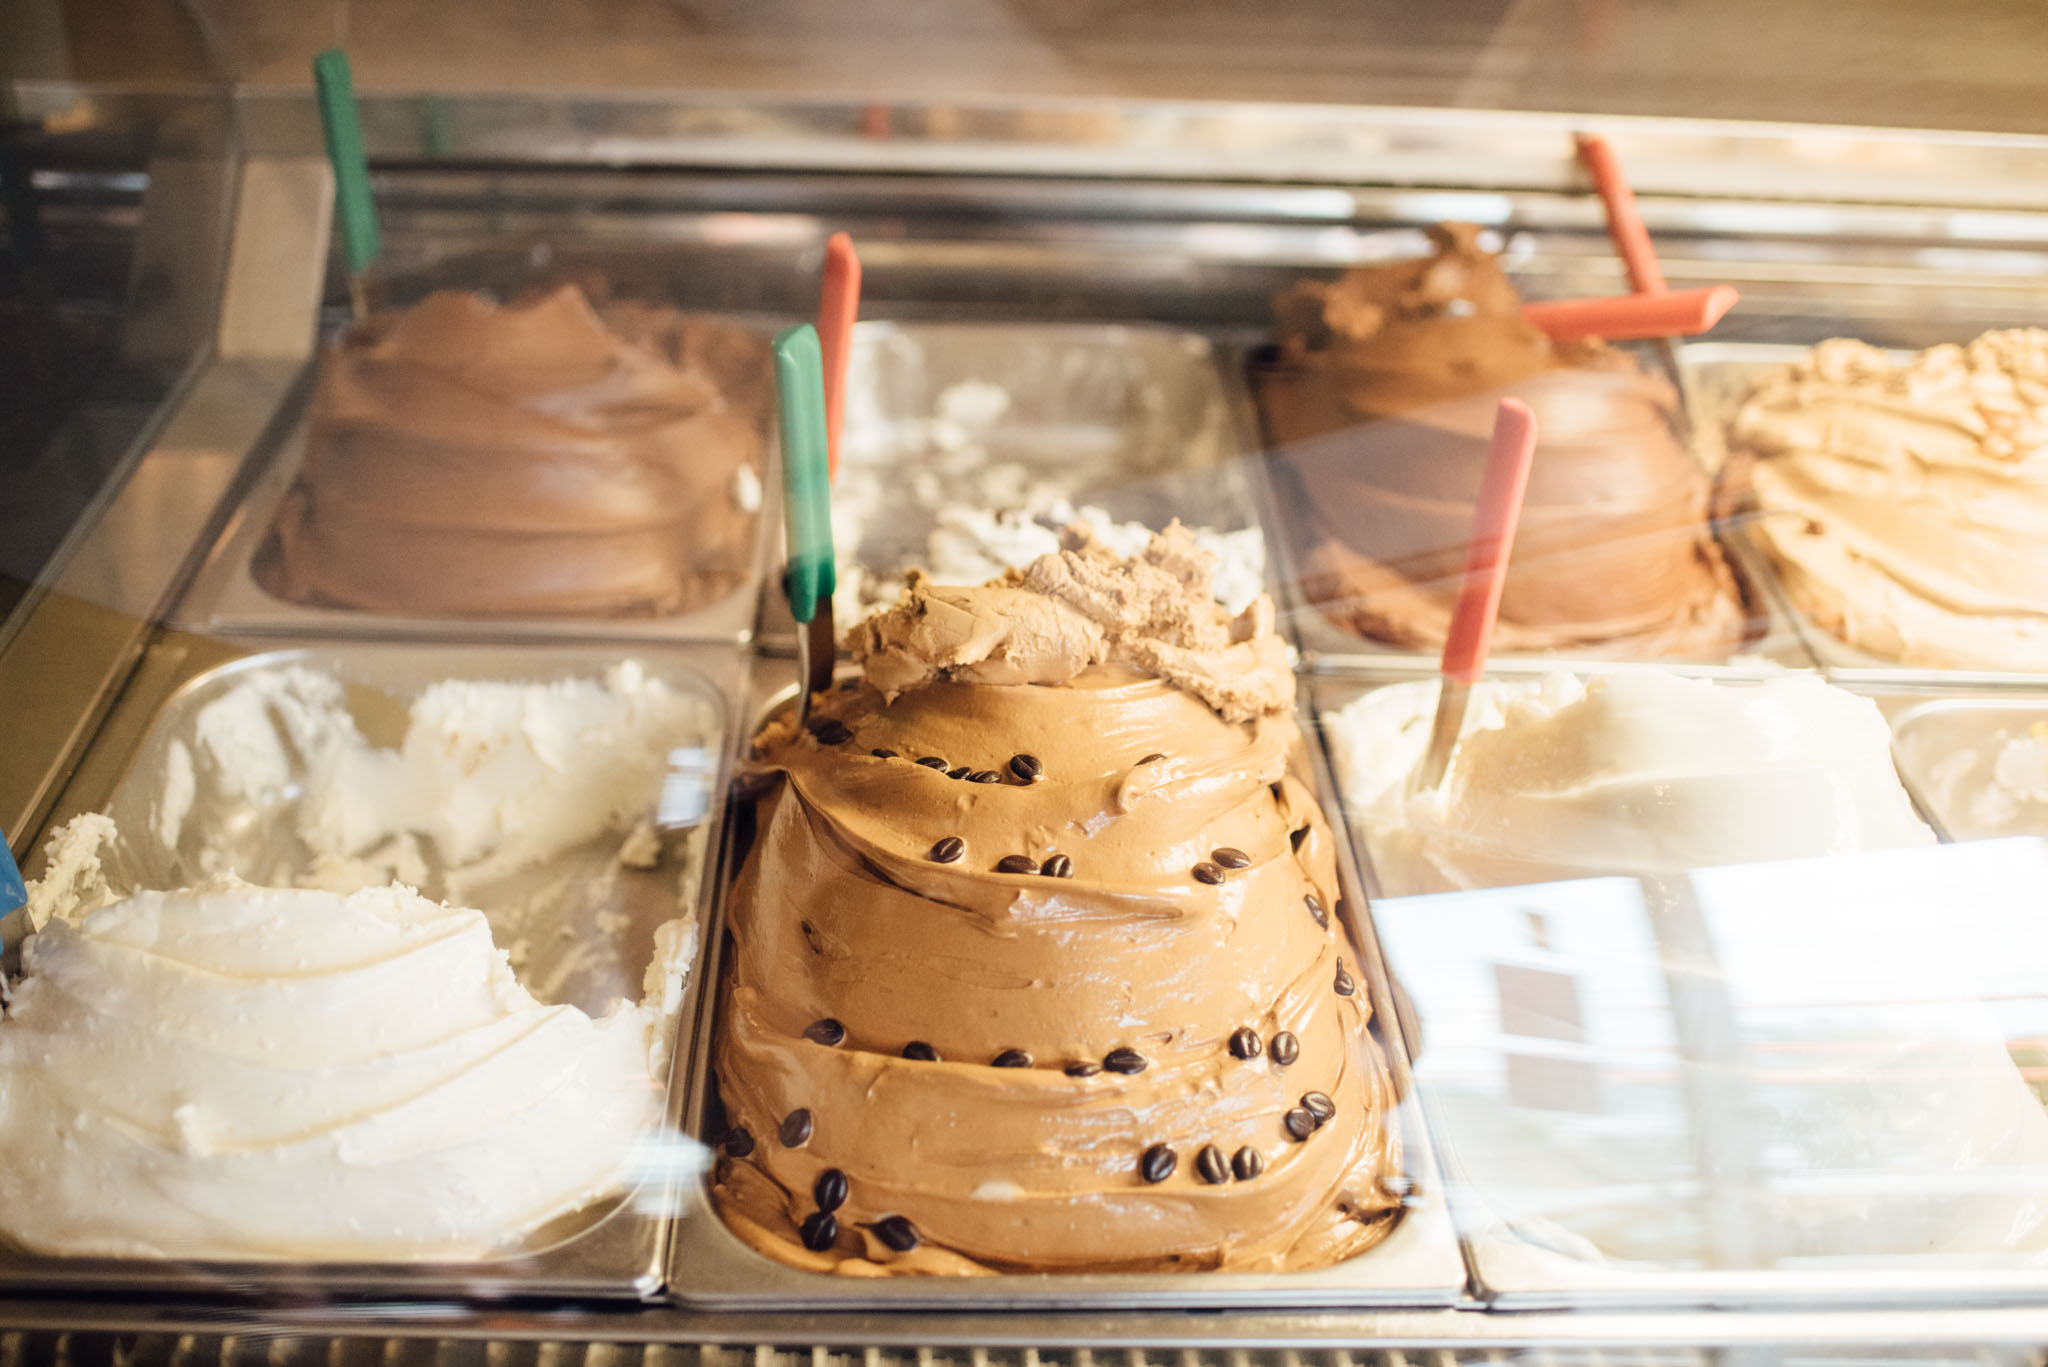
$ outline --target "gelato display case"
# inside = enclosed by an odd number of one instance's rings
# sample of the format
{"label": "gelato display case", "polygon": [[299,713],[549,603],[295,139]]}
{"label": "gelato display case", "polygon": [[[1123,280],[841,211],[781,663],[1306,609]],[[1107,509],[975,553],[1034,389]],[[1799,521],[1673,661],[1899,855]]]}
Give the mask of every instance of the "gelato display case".
{"label": "gelato display case", "polygon": [[[335,232],[335,182],[310,91],[242,79],[190,97],[19,81],[1,175],[22,316],[66,330],[84,375],[16,424],[64,481],[36,517],[11,507],[0,635],[0,819],[28,886],[0,933],[0,1357],[135,1362],[731,1362],[999,1367],[1448,1367],[1469,1362],[2035,1361],[2048,1332],[2048,526],[2048,137],[1330,104],[369,91],[359,103],[382,242],[367,318]],[[827,238],[843,231],[862,262],[832,486],[837,682],[803,697],[785,565],[785,459],[769,339],[816,316]],[[1541,430],[1491,647],[1441,773],[1425,774],[1494,412],[1525,399]],[[1633,293],[1574,138],[1588,132],[1621,157],[1669,291],[1733,286],[1740,303],[1699,336],[1569,335],[1550,305]]]}

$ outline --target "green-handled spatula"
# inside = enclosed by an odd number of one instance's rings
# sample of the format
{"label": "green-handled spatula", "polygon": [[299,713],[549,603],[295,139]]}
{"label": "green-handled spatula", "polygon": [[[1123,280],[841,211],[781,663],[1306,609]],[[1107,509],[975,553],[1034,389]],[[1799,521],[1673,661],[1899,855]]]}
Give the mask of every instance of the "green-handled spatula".
{"label": "green-handled spatula", "polygon": [[335,177],[337,211],[342,233],[353,317],[360,323],[378,305],[375,269],[381,250],[381,238],[368,175],[365,147],[349,61],[343,51],[334,48],[318,54],[312,63],[327,152]]}
{"label": "green-handled spatula", "polygon": [[[27,910],[27,892],[24,880],[4,836],[0,833],[0,973],[10,976],[20,971],[21,944],[34,929]],[[0,996],[4,996],[4,977],[0,977]]]}
{"label": "green-handled spatula", "polygon": [[772,343],[779,407],[786,546],[785,590],[798,628],[798,657],[802,681],[799,720],[807,720],[812,697],[831,687],[836,655],[832,602],[836,579],[829,496],[828,449],[821,347],[815,327],[805,324],[783,329]]}

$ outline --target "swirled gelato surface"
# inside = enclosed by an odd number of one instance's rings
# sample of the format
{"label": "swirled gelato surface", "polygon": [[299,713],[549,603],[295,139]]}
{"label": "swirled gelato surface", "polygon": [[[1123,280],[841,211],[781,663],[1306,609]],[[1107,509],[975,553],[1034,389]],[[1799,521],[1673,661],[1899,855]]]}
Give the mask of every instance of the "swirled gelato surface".
{"label": "swirled gelato surface", "polygon": [[1862,650],[1906,665],[2048,671],[2048,329],[1989,331],[1966,346],[1937,346],[1901,362],[1857,340],[1831,339],[1761,381],[1733,418],[1730,446],[1755,495],[1757,536],[1796,604],[1821,626]]}
{"label": "swirled gelato surface", "polygon": [[[352,893],[258,888],[227,877],[187,891],[142,893],[103,906],[73,905],[30,938],[0,1033],[0,1232],[31,1249],[54,1254],[163,1257],[420,1260],[477,1257],[626,1186],[635,1149],[659,1118],[667,1031],[687,927],[673,923],[641,1004],[620,1003],[597,1019],[573,1007],[542,1005],[518,983],[482,914],[429,901],[398,885]],[[72,871],[59,890],[70,895],[93,880]]]}
{"label": "swirled gelato surface", "polygon": [[305,458],[257,564],[265,588],[291,601],[410,615],[610,616],[671,614],[703,606],[739,586],[751,563],[769,381],[766,347],[743,329],[636,302],[593,303],[576,285],[564,285],[543,296],[502,306],[476,294],[444,291],[350,331],[327,353],[312,408]]}
{"label": "swirled gelato surface", "polygon": [[[896,608],[853,635],[867,680],[820,700],[805,730],[786,715],[757,738],[752,837],[729,904],[732,943],[715,1067],[730,1126],[715,1192],[728,1222],[754,1246],[790,1263],[851,1274],[1307,1267],[1351,1257],[1384,1237],[1399,1203],[1379,1180],[1399,1171],[1387,1065],[1366,1031],[1371,1009],[1339,916],[1333,839],[1299,770],[1290,674],[1266,672],[1269,604],[1232,621],[1214,601],[1185,531],[1174,527],[1133,562],[1082,543],[979,590],[912,585]],[[1259,681],[1212,704],[1200,690],[1233,668]],[[1161,661],[1198,659],[1185,682]]]}
{"label": "swirled gelato surface", "polygon": [[1353,271],[1334,282],[1299,282],[1276,299],[1279,354],[1256,378],[1261,417],[1286,471],[1298,482],[1308,523],[1304,592],[1341,626],[1374,639],[1431,651],[1441,646],[1459,587],[1489,435],[1501,397],[1522,399],[1538,416],[1539,439],[1494,638],[1497,650],[1546,651],[1593,645],[1633,655],[1720,656],[1736,648],[1745,630],[1745,612],[1730,571],[1708,529],[1709,481],[1678,441],[1675,394],[1624,354],[1597,342],[1555,344],[1521,316],[1522,300],[1470,224],[1435,228],[1432,256]]}
{"label": "swirled gelato surface", "polygon": [[1374,689],[1324,720],[1334,759],[1384,893],[1394,896],[1615,874],[1658,876],[1703,867],[1915,846],[1934,842],[1892,766],[1889,731],[1874,703],[1806,675],[1786,674],[1755,683],[1726,683],[1634,669],[1584,679],[1561,672],[1537,680],[1485,682],[1475,687],[1458,748],[1441,786],[1411,795],[1407,780],[1425,752],[1439,687],[1433,679]]}

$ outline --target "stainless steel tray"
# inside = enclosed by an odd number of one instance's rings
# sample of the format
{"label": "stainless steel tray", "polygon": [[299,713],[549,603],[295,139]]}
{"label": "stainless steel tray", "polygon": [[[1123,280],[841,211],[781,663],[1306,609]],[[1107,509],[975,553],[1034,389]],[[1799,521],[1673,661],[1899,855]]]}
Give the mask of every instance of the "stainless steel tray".
{"label": "stainless steel tray", "polygon": [[[1495,658],[1504,662],[1544,662],[1550,667],[1576,668],[1586,661],[1631,660],[1680,668],[1706,667],[1749,675],[1779,667],[1807,667],[1815,662],[1773,582],[1760,572],[1760,559],[1741,524],[1717,522],[1713,530],[1729,561],[1748,610],[1749,635],[1732,655],[1718,658],[1656,657],[1629,654],[1599,642],[1551,652],[1497,651]],[[1437,654],[1365,638],[1339,627],[1304,594],[1301,562],[1308,549],[1299,536],[1306,523],[1301,491],[1284,469],[1275,469],[1271,476],[1274,503],[1284,521],[1275,523],[1269,539],[1285,594],[1282,607],[1308,660],[1318,671],[1435,666]],[[1710,471],[1716,468],[1696,446],[1701,421],[1688,389],[1680,387],[1685,416],[1696,437],[1691,449]],[[1255,349],[1244,354],[1242,372],[1257,363],[1259,352]],[[1275,449],[1267,457],[1280,464],[1285,457]]]}
{"label": "stainless steel tray", "polygon": [[[672,761],[660,791],[648,793],[648,813],[664,806],[661,864],[645,872],[622,868],[615,857],[624,832],[608,832],[541,863],[464,888],[464,900],[486,913],[500,946],[513,950],[521,978],[543,999],[601,1011],[616,997],[638,998],[656,924],[682,916],[697,923],[699,960],[719,828],[736,662],[731,648],[603,650],[555,645],[290,642],[278,648],[207,643],[143,664],[137,696],[110,720],[58,813],[59,821],[81,810],[105,810],[123,831],[111,881],[132,889],[188,886],[216,867],[200,851],[210,848],[251,879],[288,884],[312,863],[290,819],[305,781],[304,761],[276,711],[263,709],[290,777],[256,795],[213,783],[197,735],[202,710],[242,685],[306,668],[344,684],[343,710],[372,745],[395,744],[404,729],[408,700],[429,684],[447,679],[534,682],[596,675],[628,657],[703,709],[702,754]],[[162,1261],[47,1257],[0,1245],[0,1279],[11,1285],[88,1290],[274,1294],[281,1289],[402,1299],[542,1295],[644,1300],[659,1292],[668,1216],[697,1160],[687,1140],[662,1145],[635,1189],[558,1220],[496,1256],[469,1262]],[[671,1077],[680,1077],[703,969],[693,962],[676,1019]],[[680,1088],[670,1088],[664,1132],[672,1135]],[[420,890],[443,896],[437,867]],[[176,823],[165,818],[166,798],[187,811]]]}
{"label": "stainless steel tray", "polygon": [[[1753,383],[1770,369],[1801,357],[1809,348],[1795,345],[1727,342],[1692,343],[1680,348],[1680,367],[1702,457],[1717,469],[1727,456],[1726,428]],[[1944,684],[1965,688],[2048,685],[2048,674],[2020,671],[1930,668],[1900,664],[1854,646],[1816,622],[1792,601],[1763,551],[1751,540],[1746,554],[1753,572],[1767,582],[1781,612],[1831,679],[1841,682]],[[1904,361],[1912,352],[1893,349],[1892,358]]]}
{"label": "stainless steel tray", "polygon": [[[724,596],[698,610],[664,616],[626,617],[458,617],[400,614],[294,603],[270,594],[255,577],[255,562],[304,457],[313,384],[301,384],[291,401],[298,407],[272,423],[272,443],[258,448],[252,461],[261,462],[185,593],[165,619],[180,629],[230,634],[420,639],[430,641],[502,639],[514,635],[538,639],[650,641],[744,641],[751,632],[765,566],[780,545],[768,531],[779,520],[780,496],[773,482],[773,462],[763,459],[761,504],[742,582]],[[774,442],[772,430],[764,435],[764,450]]]}
{"label": "stainless steel tray", "polygon": [[[1405,1174],[1411,1184],[1403,1217],[1383,1243],[1350,1261],[1315,1271],[1265,1275],[1226,1273],[846,1278],[788,1267],[754,1251],[728,1230],[711,1203],[708,1179],[687,1185],[669,1258],[668,1293],[678,1303],[697,1309],[988,1310],[1045,1311],[1064,1308],[1257,1307],[1446,1307],[1459,1302],[1466,1274],[1442,1195],[1438,1166],[1414,1099],[1401,1032],[1393,1023],[1394,1000],[1372,936],[1355,920],[1351,927],[1377,1011],[1376,1018],[1402,1100],[1394,1113],[1403,1138]],[[728,827],[716,909],[709,927],[698,1004],[697,1047],[682,1124],[689,1133],[703,1137],[715,1088],[712,1065],[718,978],[722,971],[725,904],[738,859]],[[786,664],[764,659],[750,691],[749,724],[739,745],[795,693]],[[1349,842],[1338,840],[1339,876],[1353,895],[1361,886],[1349,859]],[[1319,746],[1309,744],[1317,784],[1324,792],[1334,791]]]}
{"label": "stainless steel tray", "polygon": [[[1451,1119],[1442,1100],[1425,1084],[1416,1098],[1434,1131],[1454,1221],[1471,1265],[1477,1294],[1489,1306],[1521,1310],[1593,1310],[1651,1306],[1735,1308],[1881,1304],[1908,1297],[1938,1298],[1945,1303],[1998,1304],[2034,1301],[2048,1292],[2048,1254],[1838,1260],[1832,1265],[1785,1264],[1769,1268],[1676,1269],[1654,1264],[1585,1260],[1522,1238],[1507,1228],[1458,1157],[1464,1125]],[[1916,723],[1961,707],[2010,708],[1998,699],[1963,700],[1917,690],[1846,684],[1850,691],[1872,697],[1893,727],[1895,759],[1909,795],[1945,842],[1950,835],[1927,802],[1902,742]],[[1318,742],[1328,751],[1330,743],[1323,716],[1378,687],[1432,677],[1429,671],[1403,668],[1357,677],[1322,676],[1312,686]],[[1376,895],[1378,886],[1356,812],[1338,787],[1338,803],[1355,856]],[[1529,677],[1542,671],[1524,661],[1492,671],[1496,677]],[[1403,1015],[1417,1042],[1428,1039],[1429,1018]],[[1728,671],[1675,667],[1673,673],[1740,680]],[[1591,667],[1614,671],[1657,667],[1644,663],[1617,663]],[[1393,985],[1405,1012],[1416,1011],[1397,979]],[[2048,717],[2048,695],[2039,701],[2039,716]]]}
{"label": "stainless steel tray", "polygon": [[[1072,505],[1097,507],[1117,522],[1138,522],[1156,530],[1175,517],[1191,528],[1264,534],[1263,587],[1277,596],[1270,500],[1239,375],[1209,339],[1197,333],[1160,327],[1038,323],[868,322],[856,325],[850,354],[841,466],[834,488],[835,532],[842,585],[861,575],[887,580],[928,562],[928,542],[946,505],[994,510],[1015,507],[1029,494],[1057,489]],[[781,594],[764,594],[759,635],[765,647],[787,649],[794,631]],[[947,417],[948,394],[996,401],[978,418]],[[840,627],[859,618],[842,592]]]}
{"label": "stainless steel tray", "polygon": [[2048,734],[2048,687],[2030,693],[2013,690],[1966,696],[1953,689],[1863,683],[1848,685],[1874,698],[1892,728],[1894,763],[1936,828],[1955,841],[2018,835],[2048,836],[2048,804],[2034,804],[2031,814],[2017,801],[2007,810],[1981,800],[1991,782],[1999,750],[2011,741]]}

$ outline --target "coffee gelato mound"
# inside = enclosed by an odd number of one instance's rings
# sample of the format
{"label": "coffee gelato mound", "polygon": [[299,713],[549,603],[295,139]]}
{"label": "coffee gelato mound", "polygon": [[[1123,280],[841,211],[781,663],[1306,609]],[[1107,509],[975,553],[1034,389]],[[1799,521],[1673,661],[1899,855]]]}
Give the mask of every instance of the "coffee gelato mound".
{"label": "coffee gelato mound", "polygon": [[1815,622],[1852,646],[1888,660],[1920,667],[2048,671],[2048,329],[1988,331],[1966,346],[1940,345],[1901,361],[1857,340],[1833,339],[1761,379],[1731,421],[1731,480],[1746,487],[1755,500],[1757,538],[1796,605]]}
{"label": "coffee gelato mound", "polygon": [[257,557],[256,578],[271,594],[296,603],[412,616],[613,617],[666,616],[701,608],[741,587],[752,564],[770,390],[768,352],[760,339],[737,327],[627,300],[597,305],[575,284],[503,306],[470,292],[438,291],[406,311],[375,316],[328,348],[311,411],[305,458]]}
{"label": "coffee gelato mound", "polygon": [[1415,650],[1440,650],[1459,589],[1477,493],[1499,399],[1515,396],[1535,411],[1539,438],[1496,629],[1495,648],[1518,653],[1597,648],[1618,655],[1718,658],[1740,646],[1748,616],[1731,572],[1708,527],[1710,480],[1680,443],[1676,397],[1669,385],[1601,342],[1554,343],[1521,316],[1523,302],[1472,225],[1446,224],[1432,230],[1433,255],[1292,286],[1277,299],[1278,353],[1255,377],[1261,415],[1283,478],[1301,495],[1303,593],[1338,625],[1360,636]]}
{"label": "coffee gelato mound", "polygon": [[895,607],[851,634],[865,679],[820,698],[804,728],[786,713],[758,736],[746,784],[715,1069],[726,1121],[714,1196],[729,1225],[757,1250],[796,1266],[851,1275],[1309,1268],[1353,1257],[1382,1239],[1398,1217],[1400,1158],[1388,1064],[1368,1030],[1372,1009],[1340,906],[1334,840],[1305,779],[1290,676],[1265,602],[1233,619],[1209,597],[1208,565],[1176,526],[1128,561],[1079,536],[1066,549],[977,589],[913,584]]}

